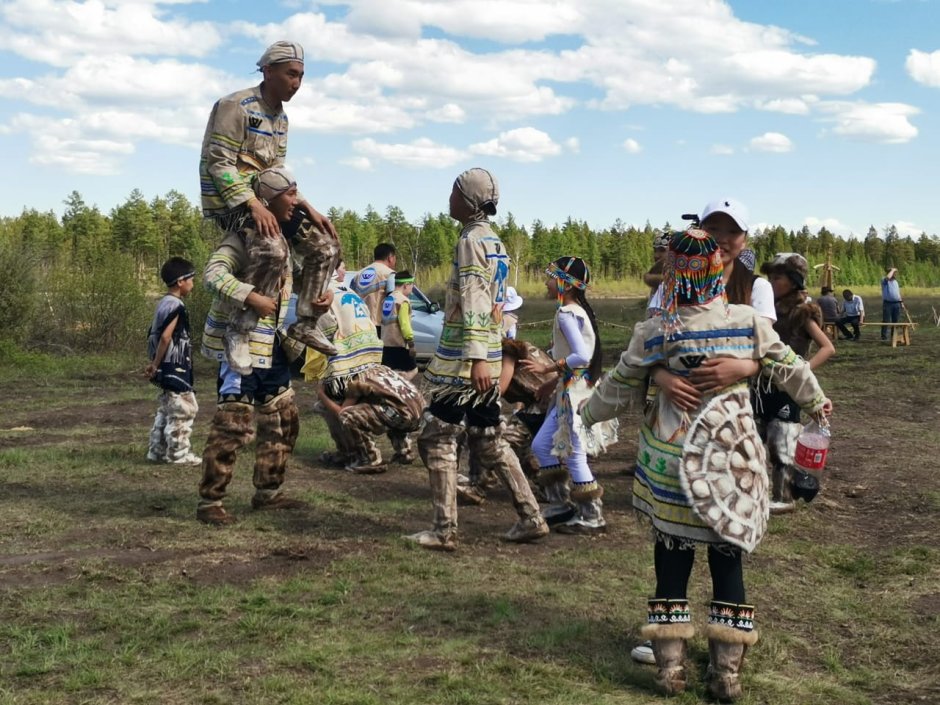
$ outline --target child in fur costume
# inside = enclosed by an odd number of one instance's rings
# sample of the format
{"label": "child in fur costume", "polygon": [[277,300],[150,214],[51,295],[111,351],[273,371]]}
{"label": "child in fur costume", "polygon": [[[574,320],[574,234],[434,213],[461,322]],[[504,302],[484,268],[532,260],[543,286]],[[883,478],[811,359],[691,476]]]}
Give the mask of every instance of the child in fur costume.
{"label": "child in fur costume", "polygon": [[606,531],[601,498],[603,493],[587,462],[587,454],[596,455],[616,440],[616,421],[598,427],[594,433],[587,433],[575,412],[580,402],[587,397],[602,368],[601,345],[595,315],[584,293],[590,282],[590,270],[584,259],[569,256],[559,258],[548,265],[546,284],[549,295],[557,299],[558,307],[554,322],[550,363],[542,363],[530,359],[519,361],[521,366],[543,377],[554,376],[552,400],[545,421],[533,440],[532,447],[539,464],[539,474],[550,504],[543,512],[547,522],[561,533],[594,534]]}
{"label": "child in fur costume", "polygon": [[[807,297],[805,283],[808,267],[806,259],[797,253],[778,253],[773,260],[762,265],[761,272],[767,275],[773,289],[777,319],[774,326],[782,341],[809,362],[810,369],[814,371],[835,353],[834,345],[822,329],[823,318],[821,308]],[[781,514],[794,510],[794,492],[808,501],[816,494],[818,486],[814,478],[794,467],[795,442],[801,430],[800,408],[786,392],[774,386],[763,386],[755,392],[754,405],[759,431],[767,446],[771,471],[771,514]],[[811,342],[818,347],[812,357],[807,357]]]}
{"label": "child in fur costume", "polygon": [[[664,394],[658,394],[641,427],[632,502],[639,516],[649,521],[653,530],[656,591],[648,603],[648,622],[641,635],[651,640],[658,672],[657,683],[667,694],[683,693],[687,685],[686,662],[687,641],[693,634],[687,591],[697,545],[706,544],[713,589],[708,628],[710,660],[707,676],[709,693],[721,700],[734,700],[742,694],[739,675],[746,647],[757,642],[752,605],[746,604],[742,551],[752,552],[764,535],[768,516],[766,458],[753,418],[746,377],[714,391],[703,391],[701,401],[688,411]],[[749,306],[726,304],[721,253],[715,241],[702,230],[690,230],[672,238],[666,268],[663,315],[640,322],[617,366],[600,380],[579,414],[586,427],[617,416],[624,408],[642,406],[645,378],[651,366],[661,365],[669,374],[686,377],[706,360],[721,356],[758,361],[765,374],[794,398],[804,410],[821,418],[832,410],[807,363],[782,342],[769,321]]]}

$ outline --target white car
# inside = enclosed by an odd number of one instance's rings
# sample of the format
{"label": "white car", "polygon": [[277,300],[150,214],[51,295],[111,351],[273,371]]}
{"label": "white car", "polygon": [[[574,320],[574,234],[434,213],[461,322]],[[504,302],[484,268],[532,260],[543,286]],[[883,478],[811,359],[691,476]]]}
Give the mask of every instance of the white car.
{"label": "white car", "polygon": [[[420,290],[418,286],[414,286],[410,298],[412,309],[412,324],[418,361],[428,362],[436,351],[443,327],[444,315],[438,304],[432,301]],[[296,295],[292,295],[286,321],[287,326],[296,320],[295,306],[296,302]],[[358,272],[347,272],[345,278],[345,284],[348,288]]]}

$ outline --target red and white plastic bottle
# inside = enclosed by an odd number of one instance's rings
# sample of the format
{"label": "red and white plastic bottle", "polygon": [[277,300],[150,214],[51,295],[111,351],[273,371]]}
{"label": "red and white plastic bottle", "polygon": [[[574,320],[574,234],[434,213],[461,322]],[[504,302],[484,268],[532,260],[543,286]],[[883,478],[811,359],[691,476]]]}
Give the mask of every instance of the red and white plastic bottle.
{"label": "red and white plastic bottle", "polygon": [[831,437],[831,433],[828,422],[824,420],[822,425],[813,420],[804,426],[797,440],[795,455],[795,465],[799,468],[819,477],[825,466]]}

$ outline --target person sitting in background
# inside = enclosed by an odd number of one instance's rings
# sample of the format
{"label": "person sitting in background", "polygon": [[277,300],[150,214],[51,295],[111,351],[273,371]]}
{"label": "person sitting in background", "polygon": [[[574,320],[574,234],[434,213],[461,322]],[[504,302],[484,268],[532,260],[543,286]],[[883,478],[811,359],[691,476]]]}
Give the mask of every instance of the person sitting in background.
{"label": "person sitting in background", "polygon": [[823,287],[821,290],[821,295],[817,303],[822,313],[822,319],[824,324],[835,324],[839,318],[839,303],[830,287]]}
{"label": "person sitting in background", "polygon": [[[844,289],[842,293],[844,300],[842,304],[842,315],[837,322],[837,326],[845,339],[851,339],[857,342],[860,338],[860,327],[864,322],[864,307],[862,298],[848,289]],[[853,333],[849,333],[846,324],[852,325]]]}

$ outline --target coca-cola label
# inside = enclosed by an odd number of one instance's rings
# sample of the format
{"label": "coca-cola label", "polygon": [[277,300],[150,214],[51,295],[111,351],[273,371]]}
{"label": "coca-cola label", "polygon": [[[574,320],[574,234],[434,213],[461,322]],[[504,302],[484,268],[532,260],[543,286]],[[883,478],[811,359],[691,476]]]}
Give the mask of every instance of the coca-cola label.
{"label": "coca-cola label", "polygon": [[798,442],[796,447],[795,456],[795,462],[797,466],[807,470],[822,470],[825,465],[828,449],[826,448],[821,449],[809,447]]}

